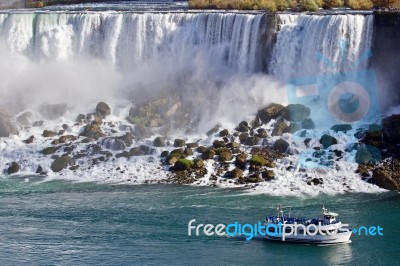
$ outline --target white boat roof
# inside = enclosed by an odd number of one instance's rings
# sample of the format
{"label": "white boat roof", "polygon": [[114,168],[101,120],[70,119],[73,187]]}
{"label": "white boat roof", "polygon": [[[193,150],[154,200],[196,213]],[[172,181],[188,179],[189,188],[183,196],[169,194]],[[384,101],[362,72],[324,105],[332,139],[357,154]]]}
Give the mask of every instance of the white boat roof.
{"label": "white boat roof", "polygon": [[327,212],[325,213],[323,214],[325,215],[332,216],[336,217],[334,216],[338,216],[338,213],[331,212]]}

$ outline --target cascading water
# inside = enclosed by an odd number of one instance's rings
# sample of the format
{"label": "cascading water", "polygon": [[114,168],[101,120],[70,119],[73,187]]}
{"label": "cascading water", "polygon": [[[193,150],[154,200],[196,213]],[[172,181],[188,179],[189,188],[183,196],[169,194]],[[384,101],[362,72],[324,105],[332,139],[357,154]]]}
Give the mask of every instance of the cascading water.
{"label": "cascading water", "polygon": [[[372,16],[350,15],[311,16],[307,15],[277,15],[280,31],[274,33],[274,25],[267,17],[273,15],[237,13],[146,13],[124,12],[66,12],[32,13],[0,13],[0,51],[4,58],[0,65],[0,70],[4,70],[3,82],[0,86],[3,104],[16,95],[12,102],[25,98],[24,108],[32,110],[31,101],[67,102],[69,106],[104,100],[111,104],[113,112],[105,121],[114,125],[104,130],[112,135],[116,125],[123,128],[129,128],[125,119],[130,106],[121,105],[116,98],[123,99],[136,103],[149,94],[167,96],[178,94],[179,101],[173,106],[189,106],[187,116],[200,116],[200,133],[204,133],[217,122],[227,122],[226,126],[233,130],[232,124],[244,119],[269,102],[284,102],[284,83],[287,78],[329,71],[329,66],[315,59],[316,51],[335,63],[340,56],[339,42],[345,38],[350,46],[345,58],[354,63],[359,54],[370,48],[372,35]],[[138,156],[127,160],[121,157],[98,164],[104,158],[76,159],[80,165],[72,174],[64,172],[50,176],[66,176],[70,179],[107,181],[142,182],[167,178],[167,169],[163,168],[153,156]],[[324,169],[322,175],[332,174],[331,179],[325,181],[324,185],[316,188],[304,185],[305,174],[298,171],[287,173],[287,165],[296,163],[296,154],[280,161],[276,171],[277,176],[275,180],[257,187],[259,191],[278,194],[291,193],[340,192],[346,190],[377,191],[377,188],[360,180],[354,173],[354,165],[342,165],[334,170]],[[45,128],[59,128],[62,123],[68,123],[77,116],[71,109],[59,120],[47,121],[44,126],[21,131],[18,138],[10,138],[1,148],[3,156],[0,161],[3,165],[14,160],[20,160],[22,174],[35,172],[39,164],[49,173],[52,161],[47,157],[38,155],[35,161],[18,158],[29,158],[48,144],[46,139],[40,139],[28,146],[20,147],[21,140],[40,133]],[[209,185],[214,168],[212,162],[207,162],[208,175],[198,182]],[[193,142],[203,139],[204,135],[191,136],[178,130],[181,137]],[[133,145],[152,145],[153,135],[141,140],[135,139]],[[268,38],[276,38],[271,61],[269,54]],[[334,71],[346,71],[346,61],[334,66]],[[198,141],[203,145],[210,145],[214,137]],[[77,127],[69,130],[74,134],[78,135],[81,129]],[[79,143],[85,149],[92,151],[94,147]],[[16,76],[12,66],[19,62]],[[156,149],[155,155],[161,154],[162,149]],[[300,151],[304,144],[296,144]],[[20,152],[15,152],[17,145]],[[266,129],[271,130],[270,124]]]}

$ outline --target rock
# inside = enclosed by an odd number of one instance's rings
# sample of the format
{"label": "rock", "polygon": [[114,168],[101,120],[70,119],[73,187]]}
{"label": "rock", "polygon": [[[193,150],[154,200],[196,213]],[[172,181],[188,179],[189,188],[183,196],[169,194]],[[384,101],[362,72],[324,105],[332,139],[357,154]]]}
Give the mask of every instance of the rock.
{"label": "rock", "polygon": [[133,144],[133,140],[134,138],[132,133],[130,132],[126,132],[123,136],[117,137],[115,138],[122,141],[123,141],[127,147],[129,147]]}
{"label": "rock", "polygon": [[356,153],[355,160],[358,164],[375,164],[379,162],[381,158],[380,154],[380,150],[379,150],[376,148],[375,147],[366,145],[367,146],[361,147],[359,148]]}
{"label": "rock", "polygon": [[63,136],[62,136],[58,139],[59,143],[64,143],[68,141],[68,140],[73,141],[77,140],[77,137],[73,135],[65,135]]}
{"label": "rock", "polygon": [[252,136],[254,137],[248,137],[245,142],[245,145],[252,146],[258,145],[258,144],[260,140],[260,138],[256,136]]}
{"label": "rock", "polygon": [[301,127],[304,129],[314,129],[315,127],[315,125],[312,119],[311,118],[307,118],[301,121]]}
{"label": "rock", "polygon": [[96,107],[96,113],[103,118],[104,118],[110,114],[111,114],[111,110],[109,106],[105,103],[103,102],[99,102]]}
{"label": "rock", "polygon": [[237,149],[240,148],[241,144],[236,142],[231,142],[227,144],[226,147],[233,149]]}
{"label": "rock", "polygon": [[339,125],[334,125],[331,127],[331,131],[332,130],[336,132],[346,132],[352,130],[352,126],[349,124],[337,124]]}
{"label": "rock", "polygon": [[257,166],[262,166],[266,165],[268,161],[264,158],[258,155],[253,155],[249,161],[250,165]]}
{"label": "rock", "polygon": [[169,155],[169,152],[167,151],[162,151],[160,157],[165,158]]}
{"label": "rock", "polygon": [[44,169],[42,169],[44,168],[40,165],[39,164],[35,172],[37,174],[42,174]]}
{"label": "rock", "polygon": [[274,124],[274,128],[271,134],[273,135],[271,136],[282,136],[283,134],[283,133],[291,131],[288,129],[288,125],[281,119]]}
{"label": "rock", "polygon": [[156,147],[163,147],[167,146],[165,144],[165,138],[163,137],[156,137],[153,142],[153,145]]}
{"label": "rock", "polygon": [[45,121],[39,120],[41,121],[36,121],[33,123],[33,127],[39,127],[43,126],[44,122]]}
{"label": "rock", "polygon": [[193,150],[191,148],[187,148],[183,150],[185,151],[183,152],[185,156],[189,156],[193,155]]}
{"label": "rock", "polygon": [[249,136],[249,134],[247,133],[242,133],[239,135],[239,139],[240,143],[244,144]]}
{"label": "rock", "polygon": [[216,148],[221,148],[226,146],[225,142],[224,141],[216,140],[213,142],[213,147]]}
{"label": "rock", "polygon": [[149,155],[154,153],[156,151],[148,146],[144,145],[139,145],[141,146],[131,148],[129,152],[131,156],[136,156]]}
{"label": "rock", "polygon": [[39,113],[44,117],[47,119],[52,120],[57,119],[64,115],[66,113],[67,109],[67,105],[65,104],[43,104],[39,109]]}
{"label": "rock", "polygon": [[53,131],[48,130],[44,130],[42,134],[43,137],[53,137],[57,135],[57,133]]}
{"label": "rock", "polygon": [[16,162],[12,162],[10,166],[8,167],[7,172],[9,175],[12,174],[19,172],[20,168],[20,165]]}
{"label": "rock", "polygon": [[308,185],[318,185],[323,184],[323,179],[321,178],[310,178],[307,182]]}
{"label": "rock", "polygon": [[83,114],[79,114],[76,119],[75,122],[79,123],[83,123],[86,122],[86,116]]}
{"label": "rock", "polygon": [[400,160],[396,159],[394,159],[386,162],[379,167],[373,170],[373,172],[372,181],[377,185],[385,189],[392,190],[400,190]]}
{"label": "rock", "polygon": [[202,153],[203,153],[208,150],[208,148],[204,146],[199,146],[196,150],[197,152]]}
{"label": "rock", "polygon": [[236,167],[241,168],[239,169],[244,169],[246,168],[247,156],[245,153],[240,153],[242,154],[238,154],[236,157],[235,163]]}
{"label": "rock", "polygon": [[243,170],[239,169],[240,168],[236,168],[231,171],[227,172],[226,177],[229,178],[239,178],[243,177]]}
{"label": "rock", "polygon": [[229,131],[226,129],[223,130],[219,132],[220,137],[224,137],[229,135]]}
{"label": "rock", "polygon": [[219,156],[219,160],[222,162],[232,161],[231,160],[233,159],[233,155],[232,154],[228,149],[224,149],[220,154]]}
{"label": "rock", "polygon": [[257,130],[257,136],[260,138],[267,138],[268,136],[268,134],[266,130],[262,128],[261,128]]}
{"label": "rock", "polygon": [[257,115],[264,124],[270,123],[269,122],[273,119],[277,119],[280,114],[280,113],[283,108],[283,106],[279,104],[273,103],[258,111]]}
{"label": "rock", "polygon": [[59,172],[67,167],[71,159],[69,156],[64,155],[53,161],[52,165],[51,163],[51,168],[53,172]]}
{"label": "rock", "polygon": [[275,174],[273,170],[266,170],[261,173],[262,177],[264,180],[269,181],[275,178]]}
{"label": "rock", "polygon": [[213,159],[216,154],[216,152],[212,149],[208,149],[202,153],[201,157],[203,160],[212,159]]}
{"label": "rock", "polygon": [[221,124],[218,124],[215,126],[206,133],[207,136],[209,137],[214,134],[218,132],[220,130]]}
{"label": "rock", "polygon": [[276,140],[273,146],[274,149],[282,153],[284,153],[288,150],[289,146],[290,146],[288,142],[281,138],[281,139]]}
{"label": "rock", "polygon": [[309,117],[310,115],[310,109],[307,107],[301,104],[289,104],[289,105],[283,108],[282,109],[280,113],[282,116],[284,118],[289,121],[294,122],[299,122]]}
{"label": "rock", "polygon": [[181,147],[185,146],[185,140],[181,139],[175,139],[174,142],[174,147]]}
{"label": "rock", "polygon": [[30,126],[31,123],[32,113],[28,111],[25,111],[16,118],[16,122],[20,124],[22,126]]}
{"label": "rock", "polygon": [[116,154],[116,158],[129,158],[133,155],[131,153],[127,151],[123,151],[123,152]]}
{"label": "rock", "polygon": [[104,139],[103,139],[102,143],[101,143],[104,148],[111,150],[117,151],[121,150],[125,150],[126,146],[124,142],[122,140],[115,138],[106,138]]}
{"label": "rock", "polygon": [[245,182],[248,183],[256,183],[263,182],[263,180],[260,176],[260,174],[256,173],[249,176],[250,177],[245,178]]}
{"label": "rock", "polygon": [[4,110],[0,109],[0,137],[8,137],[11,135],[17,135],[18,133],[18,131],[14,124],[12,123],[11,116]]}
{"label": "rock", "polygon": [[176,171],[182,171],[190,169],[194,164],[192,160],[183,159],[179,159],[175,162],[174,169]]}
{"label": "rock", "polygon": [[98,121],[92,121],[91,123],[86,125],[83,130],[79,135],[82,136],[89,138],[95,139],[96,140],[99,138],[104,136],[104,135],[101,129],[101,123]]}
{"label": "rock", "polygon": [[249,122],[243,121],[239,123],[238,127],[234,128],[238,131],[241,132],[247,132],[249,131],[249,127],[248,123]]}
{"label": "rock", "polygon": [[[297,123],[292,122],[286,129],[284,133],[294,133],[300,130],[301,130],[301,126]],[[306,131],[305,129],[304,131]]]}
{"label": "rock", "polygon": [[23,141],[24,143],[29,144],[33,143],[34,139],[34,136],[30,136],[29,138]]}
{"label": "rock", "polygon": [[363,177],[370,177],[370,173],[369,170],[371,170],[367,165],[359,164],[357,169],[356,172],[357,173],[361,175]]}
{"label": "rock", "polygon": [[194,159],[193,162],[193,168],[200,169],[204,167],[204,161],[201,159]]}
{"label": "rock", "polygon": [[320,145],[321,143],[324,149],[325,147],[325,149],[331,146],[332,145],[334,145],[338,143],[336,138],[333,137],[329,135],[325,134],[321,137],[320,141]]}
{"label": "rock", "polygon": [[197,143],[186,143],[186,147],[194,149],[192,148],[195,148],[199,147],[199,144]]}
{"label": "rock", "polygon": [[54,154],[60,147],[46,147],[48,148],[44,148],[42,151],[43,154],[46,155]]}

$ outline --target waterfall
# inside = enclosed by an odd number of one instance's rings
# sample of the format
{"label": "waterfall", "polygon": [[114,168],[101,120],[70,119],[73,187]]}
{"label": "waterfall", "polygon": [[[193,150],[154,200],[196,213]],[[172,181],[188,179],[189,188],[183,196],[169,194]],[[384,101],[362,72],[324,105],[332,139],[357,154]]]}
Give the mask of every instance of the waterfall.
{"label": "waterfall", "polygon": [[47,60],[68,60],[72,58],[96,58],[107,61],[123,70],[129,70],[141,64],[147,60],[161,60],[167,57],[172,57],[178,61],[184,58],[199,55],[211,58],[213,63],[224,65],[238,71],[260,71],[262,57],[260,53],[260,30],[263,15],[224,13],[130,13],[99,12],[97,13],[20,13],[0,14],[0,37],[11,52],[21,54],[40,61]]}
{"label": "waterfall", "polygon": [[[336,72],[350,70],[362,54],[370,50],[373,30],[373,15],[301,15],[279,14],[278,18],[280,22],[280,28],[270,64],[270,70],[271,74],[280,79],[284,80],[293,77],[322,74],[331,71]],[[345,41],[345,46],[342,51],[340,47],[342,41]],[[342,53],[344,58],[341,61]]]}

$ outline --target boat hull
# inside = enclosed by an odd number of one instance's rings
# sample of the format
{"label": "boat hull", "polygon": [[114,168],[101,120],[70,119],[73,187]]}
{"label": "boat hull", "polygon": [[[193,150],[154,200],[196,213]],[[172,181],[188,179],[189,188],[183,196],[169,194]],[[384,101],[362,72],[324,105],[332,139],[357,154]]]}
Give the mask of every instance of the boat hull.
{"label": "boat hull", "polygon": [[285,236],[285,240],[284,241],[282,236],[279,236],[275,237],[266,235],[265,238],[269,240],[279,241],[286,242],[292,242],[301,243],[316,244],[321,245],[326,244],[330,244],[349,243],[352,232],[350,230],[349,232],[337,233],[339,234],[331,235],[314,235],[316,236],[308,235],[295,235]]}

